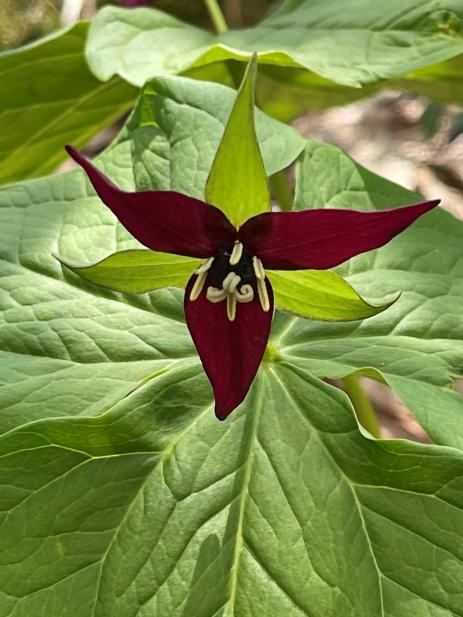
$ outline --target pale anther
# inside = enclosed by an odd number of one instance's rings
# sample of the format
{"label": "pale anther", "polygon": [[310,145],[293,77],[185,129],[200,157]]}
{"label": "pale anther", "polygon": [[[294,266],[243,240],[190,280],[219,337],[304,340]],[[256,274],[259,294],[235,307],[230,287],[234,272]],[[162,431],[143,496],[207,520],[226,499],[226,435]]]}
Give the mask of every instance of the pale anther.
{"label": "pale anther", "polygon": [[198,274],[189,296],[190,301],[195,301],[200,295],[204,286],[205,281],[207,277],[207,273],[211,266],[213,262],[213,257],[206,260],[195,272],[195,274]]}
{"label": "pale anther", "polygon": [[197,275],[196,279],[190,293],[189,297],[190,301],[195,301],[200,295],[204,286],[205,281],[207,277],[207,271],[203,271]]}
{"label": "pale anther", "polygon": [[257,280],[258,294],[262,309],[266,312],[268,312],[270,308],[270,303],[266,284],[265,279],[258,278]]}
{"label": "pale anther", "polygon": [[233,248],[229,261],[230,265],[237,265],[241,259],[243,251],[243,246],[241,242],[237,241],[236,241]]}
{"label": "pale anther", "polygon": [[230,321],[234,321],[236,316],[236,299],[235,294],[228,294],[227,297],[227,316],[229,320]]}
{"label": "pale anther", "polygon": [[264,280],[265,278],[265,271],[263,265],[261,261],[258,257],[254,256],[253,259],[253,266],[256,278],[259,280]]}
{"label": "pale anther", "polygon": [[196,274],[200,274],[208,271],[210,268],[213,262],[214,258],[213,257],[209,257],[195,272]]}

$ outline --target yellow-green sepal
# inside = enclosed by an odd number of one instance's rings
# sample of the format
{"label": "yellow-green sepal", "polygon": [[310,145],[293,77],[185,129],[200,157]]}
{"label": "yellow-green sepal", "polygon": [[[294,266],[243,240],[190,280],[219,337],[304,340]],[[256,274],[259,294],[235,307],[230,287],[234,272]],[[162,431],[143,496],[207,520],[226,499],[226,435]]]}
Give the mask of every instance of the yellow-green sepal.
{"label": "yellow-green sepal", "polygon": [[237,229],[249,218],[266,211],[270,210],[270,196],[265,169],[256,134],[254,119],[254,94],[257,65],[256,53],[248,65],[223,134],[205,186],[205,200],[222,210]]}
{"label": "yellow-green sepal", "polygon": [[55,256],[62,264],[87,281],[112,290],[127,293],[145,293],[164,287],[184,287],[192,274],[202,262],[198,259],[147,250],[126,250],[112,254],[95,264],[86,266],[77,266],[56,255]]}
{"label": "yellow-green sepal", "polygon": [[327,270],[312,270],[288,271],[266,270],[266,274],[272,285],[275,299],[275,305],[280,308],[311,319],[330,321],[347,321],[364,319],[376,315],[390,306],[397,298],[378,306],[374,306],[363,299],[351,286],[348,282],[334,272]]}

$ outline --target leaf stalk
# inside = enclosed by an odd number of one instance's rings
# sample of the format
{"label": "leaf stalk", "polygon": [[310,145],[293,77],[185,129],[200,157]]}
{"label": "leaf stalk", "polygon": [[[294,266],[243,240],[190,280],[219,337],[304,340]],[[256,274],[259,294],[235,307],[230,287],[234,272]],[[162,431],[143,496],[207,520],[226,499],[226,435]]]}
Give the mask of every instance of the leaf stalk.
{"label": "leaf stalk", "polygon": [[357,375],[354,372],[353,374],[346,376],[343,380],[345,391],[349,397],[356,413],[358,420],[362,425],[374,438],[381,438],[381,430],[377,415],[375,410],[364,390]]}
{"label": "leaf stalk", "polygon": [[205,5],[207,9],[211,19],[218,34],[226,32],[229,30],[228,26],[223,13],[217,0],[204,0]]}

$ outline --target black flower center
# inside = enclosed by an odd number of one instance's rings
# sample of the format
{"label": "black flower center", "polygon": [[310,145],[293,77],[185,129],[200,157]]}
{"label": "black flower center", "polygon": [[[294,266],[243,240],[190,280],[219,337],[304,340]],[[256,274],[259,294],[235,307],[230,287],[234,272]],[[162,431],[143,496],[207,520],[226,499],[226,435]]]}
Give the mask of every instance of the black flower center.
{"label": "black flower center", "polygon": [[195,272],[196,278],[190,291],[189,300],[192,302],[198,299],[207,280],[206,298],[212,303],[226,302],[228,321],[235,321],[237,304],[247,304],[253,301],[257,294],[263,311],[267,312],[271,309],[264,268],[259,258],[253,255],[242,243],[237,240],[234,245],[226,247],[213,257],[208,258]]}
{"label": "black flower center", "polygon": [[233,245],[222,250],[214,259],[209,270],[209,275],[220,289],[224,281],[230,272],[233,272],[241,278],[240,286],[247,284],[254,285],[256,278],[253,262],[253,256],[247,247],[243,246],[241,257],[236,264],[230,264],[230,259],[234,248]]}

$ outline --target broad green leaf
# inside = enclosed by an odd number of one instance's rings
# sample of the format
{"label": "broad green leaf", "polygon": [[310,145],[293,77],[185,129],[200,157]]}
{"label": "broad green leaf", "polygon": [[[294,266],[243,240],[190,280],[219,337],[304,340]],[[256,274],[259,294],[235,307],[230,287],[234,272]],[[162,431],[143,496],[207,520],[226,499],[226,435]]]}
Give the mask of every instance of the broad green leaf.
{"label": "broad green leaf", "polygon": [[166,287],[184,287],[194,271],[202,262],[197,259],[146,250],[128,250],[116,252],[93,265],[77,266],[69,263],[60,256],[56,256],[62,264],[87,281],[119,292],[140,294]]}
{"label": "broad green leaf", "polygon": [[[436,442],[463,448],[463,398],[451,390],[455,376],[463,374],[463,322],[461,316],[463,292],[463,256],[462,252],[463,224],[440,207],[435,212],[427,214],[383,248],[357,257],[337,270],[365,297],[382,297],[390,293],[404,292],[395,304],[382,314],[357,324],[324,324],[293,319],[281,323],[280,354],[302,363],[310,372],[325,376],[340,377],[360,369],[371,377],[383,380],[394,388]],[[375,175],[356,163],[337,148],[309,141],[297,171],[296,205],[300,207],[339,207],[363,209],[382,209],[419,201],[420,197]],[[371,371],[371,367],[378,369],[380,374]]]}
{"label": "broad green leaf", "polygon": [[456,450],[402,442],[373,442],[361,436],[345,395],[288,363],[267,364],[261,372],[256,387],[244,407],[221,424],[213,417],[208,385],[196,360],[150,381],[100,417],[45,420],[9,433],[0,440],[0,472],[3,482],[0,587],[3,612],[21,617],[42,613],[67,617],[124,617],[137,614],[188,617],[275,615],[323,617],[331,613],[345,617],[428,615],[448,617],[462,613],[463,556],[459,540],[463,532],[463,455]]}
{"label": "broad green leaf", "polygon": [[[132,130],[134,170],[136,186],[140,189],[174,190],[185,193],[200,199],[204,199],[206,181],[237,94],[233,89],[214,83],[202,82],[180,77],[163,77],[151,81],[145,88],[136,110],[135,119],[141,126]],[[255,112],[256,130],[267,177],[291,165],[304,147],[304,141],[295,130],[266,116],[256,108]],[[236,181],[233,172],[230,179]]]}
{"label": "broad green leaf", "polygon": [[[0,189],[0,383],[0,472],[2,488],[0,515],[0,608],[6,616],[123,617],[130,615],[182,617],[250,617],[256,615],[379,617],[427,616],[452,617],[463,613],[462,595],[463,474],[462,399],[448,387],[463,368],[461,223],[441,209],[427,215],[389,245],[352,261],[344,270],[353,286],[368,298],[384,297],[401,290],[401,298],[388,310],[361,323],[329,324],[276,314],[270,346],[278,352],[265,361],[246,402],[223,423],[213,416],[211,391],[184,323],[181,291],[169,288],[141,296],[116,293],[94,286],[62,268],[51,254],[55,252],[76,263],[91,263],[117,251],[140,248],[99,201],[80,169]],[[415,196],[361,169],[337,149],[308,143],[298,171],[297,204],[382,208],[414,200]],[[320,380],[360,370],[390,384],[407,402],[436,441],[455,448],[366,439],[361,433],[345,394]],[[124,189],[133,189],[131,125],[97,163]],[[193,140],[187,143],[188,173],[206,179]],[[180,103],[165,96],[159,114],[176,114]],[[206,113],[211,127],[217,127],[217,117]]]}
{"label": "broad green leaf", "polygon": [[447,0],[437,4],[431,0],[396,0],[383,4],[362,0],[348,4],[341,0],[307,2],[303,0],[286,0],[256,27],[233,31],[216,36],[184,23],[159,11],[142,8],[130,12],[110,6],[98,14],[91,28],[87,53],[90,65],[97,76],[105,80],[116,74],[139,86],[155,74],[184,72],[200,66],[229,60],[248,61],[254,51],[259,53],[259,63],[304,69],[336,83],[352,86],[376,83],[380,80],[400,76],[449,59],[463,53],[463,44],[460,34],[463,17],[463,9],[459,0]]}
{"label": "broad green leaf", "polygon": [[347,282],[334,272],[310,270],[298,271],[287,271],[267,270],[266,273],[271,283],[275,296],[275,303],[277,307],[311,319],[334,321],[349,321],[363,319],[373,316],[386,309],[390,304],[379,306],[374,306],[363,300]]}
{"label": "broad green leaf", "polygon": [[256,135],[254,119],[254,88],[256,72],[256,62],[254,57],[248,66],[226,125],[205,186],[205,197],[208,202],[221,209],[238,229],[249,218],[270,209],[270,196],[263,162]]}
{"label": "broad green leaf", "polygon": [[80,23],[72,28],[59,32],[20,49],[0,54],[0,76],[2,84],[0,95],[0,183],[10,182],[24,178],[43,175],[54,170],[66,155],[63,149],[64,144],[69,143],[80,146],[86,143],[93,135],[119,117],[134,101],[136,90],[117,77],[103,84],[95,78],[87,67],[84,55],[84,49],[88,28],[87,23]]}

